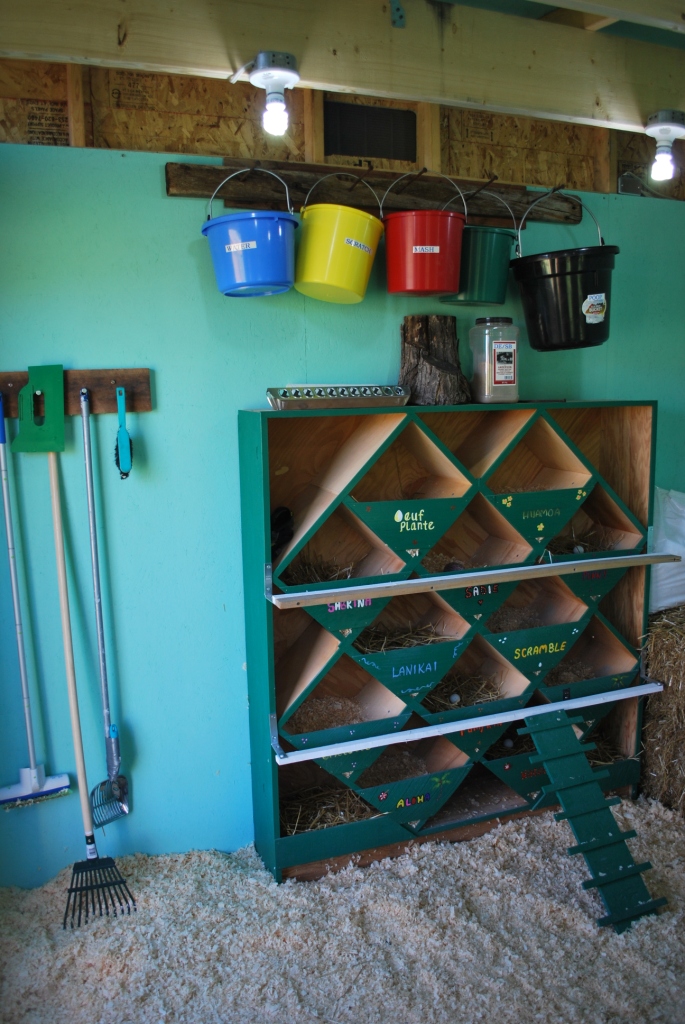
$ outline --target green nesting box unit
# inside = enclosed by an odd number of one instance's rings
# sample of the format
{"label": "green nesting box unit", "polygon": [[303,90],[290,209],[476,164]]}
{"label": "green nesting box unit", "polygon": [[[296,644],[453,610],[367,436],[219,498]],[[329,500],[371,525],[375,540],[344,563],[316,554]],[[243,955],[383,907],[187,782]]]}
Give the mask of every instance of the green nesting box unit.
{"label": "green nesting box unit", "polygon": [[[640,682],[639,646],[646,629],[649,564],[646,544],[651,523],[656,404],[642,403],[568,403],[303,411],[244,411],[239,414],[244,579],[255,836],[256,848],[275,878],[313,878],[356,853],[364,862],[391,854],[422,838],[469,838],[505,818],[560,803],[523,721],[522,710],[586,698],[572,720],[576,737],[596,744],[588,757],[604,790],[631,795],[639,778],[641,700],[622,692]],[[270,513],[285,506],[293,515],[293,537],[272,555]],[[621,699],[605,700],[612,691],[622,691]]]}

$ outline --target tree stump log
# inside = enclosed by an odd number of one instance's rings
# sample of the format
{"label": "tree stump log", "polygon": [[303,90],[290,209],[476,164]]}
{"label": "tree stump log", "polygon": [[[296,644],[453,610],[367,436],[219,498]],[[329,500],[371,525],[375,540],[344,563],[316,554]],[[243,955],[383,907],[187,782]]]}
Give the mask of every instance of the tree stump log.
{"label": "tree stump log", "polygon": [[471,393],[469,384],[461,369],[458,351],[459,342],[456,332],[456,317],[447,315],[409,315],[404,318],[401,330],[402,345],[399,383],[409,387],[411,391],[410,403],[417,405],[453,405],[471,402]]}

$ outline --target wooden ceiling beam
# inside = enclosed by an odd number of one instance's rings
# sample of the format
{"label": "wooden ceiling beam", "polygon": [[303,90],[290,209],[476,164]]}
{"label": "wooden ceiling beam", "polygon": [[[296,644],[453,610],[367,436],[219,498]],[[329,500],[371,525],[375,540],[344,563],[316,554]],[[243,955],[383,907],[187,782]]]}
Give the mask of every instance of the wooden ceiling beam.
{"label": "wooden ceiling beam", "polygon": [[[0,57],[87,63],[113,67],[227,78],[263,48],[291,51],[299,58],[303,87],[463,107],[641,131],[650,113],[662,108],[685,108],[685,51],[594,32],[570,33],[565,26],[468,7],[406,0],[412,31],[393,30],[383,0],[348,0],[336,4],[307,0],[178,0],[172,5],[163,0],[0,0]],[[666,0],[649,0],[657,7]]]}
{"label": "wooden ceiling beam", "polygon": [[[685,10],[681,0],[602,0],[598,3],[593,0],[564,0],[563,8],[609,18],[615,21],[625,21],[663,30],[677,32],[685,32]],[[548,5],[548,0],[532,0],[535,2]]]}

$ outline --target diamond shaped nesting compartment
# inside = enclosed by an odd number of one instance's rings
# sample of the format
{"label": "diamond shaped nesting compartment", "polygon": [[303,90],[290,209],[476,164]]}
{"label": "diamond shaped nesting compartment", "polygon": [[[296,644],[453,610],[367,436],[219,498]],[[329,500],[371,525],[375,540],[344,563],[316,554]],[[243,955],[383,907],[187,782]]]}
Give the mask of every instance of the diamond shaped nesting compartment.
{"label": "diamond shaped nesting compartment", "polygon": [[[418,749],[415,742],[363,749],[273,771],[267,720],[271,708],[285,749],[327,746],[340,740],[401,733],[419,725],[477,719],[491,712],[623,686],[637,675],[636,642],[644,609],[645,570],[604,569],[545,579],[479,585],[394,598],[347,598],[346,589],[361,583],[415,579],[460,571],[597,557],[596,551],[564,552],[571,539],[578,547],[593,529],[604,544],[598,554],[641,550],[649,521],[651,406],[601,406],[578,403],[558,406],[472,407],[359,413],[241,413],[241,467],[244,515],[248,664],[257,847],[276,877],[290,865],[432,832],[530,806],[537,790],[535,768],[496,755],[508,728],[463,730]],[[281,798],[331,784],[366,808],[365,815],[296,834],[274,832],[274,811]],[[268,534],[260,524],[280,505],[293,512],[294,534],[272,563],[275,592],[340,590],[340,601],[284,612],[266,605],[259,586],[260,561],[269,562]],[[398,631],[406,625],[408,631],[430,627],[434,642],[391,651],[368,648],[368,631]],[[554,672],[569,668],[574,655],[585,664],[585,678],[554,684]],[[478,677],[497,681],[497,694],[468,694]],[[317,701],[340,702],[332,720],[317,719]],[[618,730],[636,737],[640,718],[628,716]],[[393,778],[392,760],[402,754],[406,762],[401,778]],[[258,451],[261,469],[255,475],[254,452]]]}

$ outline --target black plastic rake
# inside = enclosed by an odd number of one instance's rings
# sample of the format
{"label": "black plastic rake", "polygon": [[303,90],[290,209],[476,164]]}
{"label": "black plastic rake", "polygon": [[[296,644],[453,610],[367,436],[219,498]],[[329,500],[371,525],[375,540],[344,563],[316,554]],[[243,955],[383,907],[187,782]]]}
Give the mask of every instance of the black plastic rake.
{"label": "black plastic rake", "polygon": [[66,928],[69,920],[72,928],[79,927],[82,923],[86,924],[91,916],[122,916],[136,910],[136,903],[113,858],[109,857],[98,857],[93,859],[76,862],[73,867],[71,884],[68,890],[68,898],[62,927]]}

